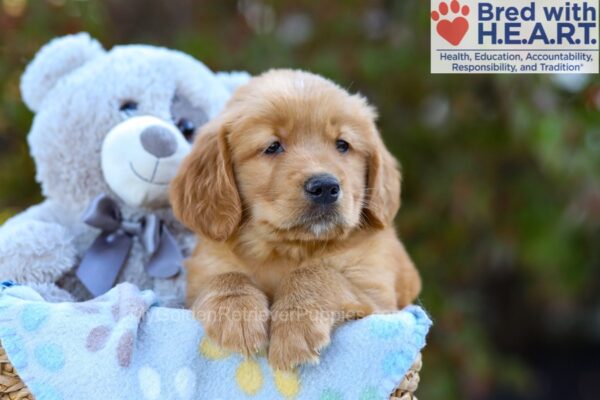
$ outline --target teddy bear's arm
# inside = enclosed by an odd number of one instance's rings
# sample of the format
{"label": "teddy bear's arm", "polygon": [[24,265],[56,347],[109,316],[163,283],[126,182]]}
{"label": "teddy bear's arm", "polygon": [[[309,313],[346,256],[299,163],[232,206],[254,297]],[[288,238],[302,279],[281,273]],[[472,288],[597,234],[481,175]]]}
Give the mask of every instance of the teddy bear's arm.
{"label": "teddy bear's arm", "polygon": [[45,299],[52,300],[70,300],[70,294],[53,285],[61,276],[75,266],[77,259],[77,253],[73,241],[73,237],[67,228],[58,222],[52,206],[48,201],[31,208],[7,221],[0,229],[0,280],[9,280],[34,286]]}

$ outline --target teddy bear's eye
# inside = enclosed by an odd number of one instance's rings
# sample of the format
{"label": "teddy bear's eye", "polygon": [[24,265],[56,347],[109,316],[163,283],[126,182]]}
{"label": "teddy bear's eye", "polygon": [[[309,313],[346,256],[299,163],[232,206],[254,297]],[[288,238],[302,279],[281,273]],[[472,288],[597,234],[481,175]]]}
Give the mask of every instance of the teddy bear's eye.
{"label": "teddy bear's eye", "polygon": [[138,110],[138,103],[134,101],[126,101],[121,104],[119,111],[127,115],[131,115],[132,114],[136,111]]}
{"label": "teddy bear's eye", "polygon": [[180,92],[176,92],[173,96],[170,109],[171,113],[171,117],[174,124],[180,131],[184,137],[188,142],[192,142],[197,131],[201,127],[209,120],[208,115],[204,110],[202,106],[194,103],[187,97]]}
{"label": "teddy bear's eye", "polygon": [[194,122],[189,119],[183,118],[181,118],[176,124],[178,128],[181,132],[187,141],[191,142],[196,128]]}

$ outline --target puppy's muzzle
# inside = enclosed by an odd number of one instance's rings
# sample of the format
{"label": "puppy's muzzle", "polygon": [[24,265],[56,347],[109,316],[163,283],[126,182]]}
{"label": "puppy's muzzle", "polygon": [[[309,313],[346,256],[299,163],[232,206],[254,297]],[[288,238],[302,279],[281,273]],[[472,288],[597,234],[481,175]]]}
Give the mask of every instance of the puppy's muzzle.
{"label": "puppy's muzzle", "polygon": [[320,205],[329,205],[334,203],[340,198],[340,184],[335,176],[328,174],[321,174],[310,177],[305,183],[304,186],[305,195],[312,203]]}

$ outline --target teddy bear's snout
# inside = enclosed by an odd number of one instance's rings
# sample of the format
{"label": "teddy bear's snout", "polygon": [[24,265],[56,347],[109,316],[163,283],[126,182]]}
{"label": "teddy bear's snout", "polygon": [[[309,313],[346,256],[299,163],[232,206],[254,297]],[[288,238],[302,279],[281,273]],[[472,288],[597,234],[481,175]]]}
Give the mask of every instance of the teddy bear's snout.
{"label": "teddy bear's snout", "polygon": [[165,127],[158,125],[151,125],[143,130],[140,136],[140,140],[143,147],[147,152],[158,158],[164,158],[169,157],[176,153],[178,144],[173,132]]}
{"label": "teddy bear's snout", "polygon": [[190,149],[190,145],[179,131],[175,125],[157,117],[149,115],[141,115],[128,118],[114,126],[105,136],[101,152],[101,162],[102,172],[106,182],[115,195],[129,205],[134,206],[154,207],[163,206],[168,203],[168,185],[176,174],[180,163]]}

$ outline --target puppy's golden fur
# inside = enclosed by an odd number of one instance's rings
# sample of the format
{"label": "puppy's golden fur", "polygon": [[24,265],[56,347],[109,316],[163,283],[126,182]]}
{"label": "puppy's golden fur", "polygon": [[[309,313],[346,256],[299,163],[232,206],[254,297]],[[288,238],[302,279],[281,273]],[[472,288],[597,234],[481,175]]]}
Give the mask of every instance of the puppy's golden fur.
{"label": "puppy's golden fur", "polygon": [[[395,160],[385,147],[375,126],[375,112],[362,97],[350,94],[324,78],[301,71],[273,70],[253,79],[234,94],[222,114],[203,128],[171,187],[171,199],[177,218],[200,235],[200,244],[189,261],[188,301],[210,338],[220,346],[249,355],[268,345],[269,362],[276,368],[289,369],[301,363],[317,360],[320,349],[328,344],[332,328],[342,320],[371,313],[395,310],[412,302],[420,291],[420,277],[393,229],[393,219],[399,207],[400,177]],[[333,205],[315,205],[306,197],[305,184],[310,177],[326,173],[336,177],[340,186],[339,198]],[[277,141],[281,145],[277,152],[268,155],[264,151]],[[340,139],[350,144],[348,150],[338,146]]]}

